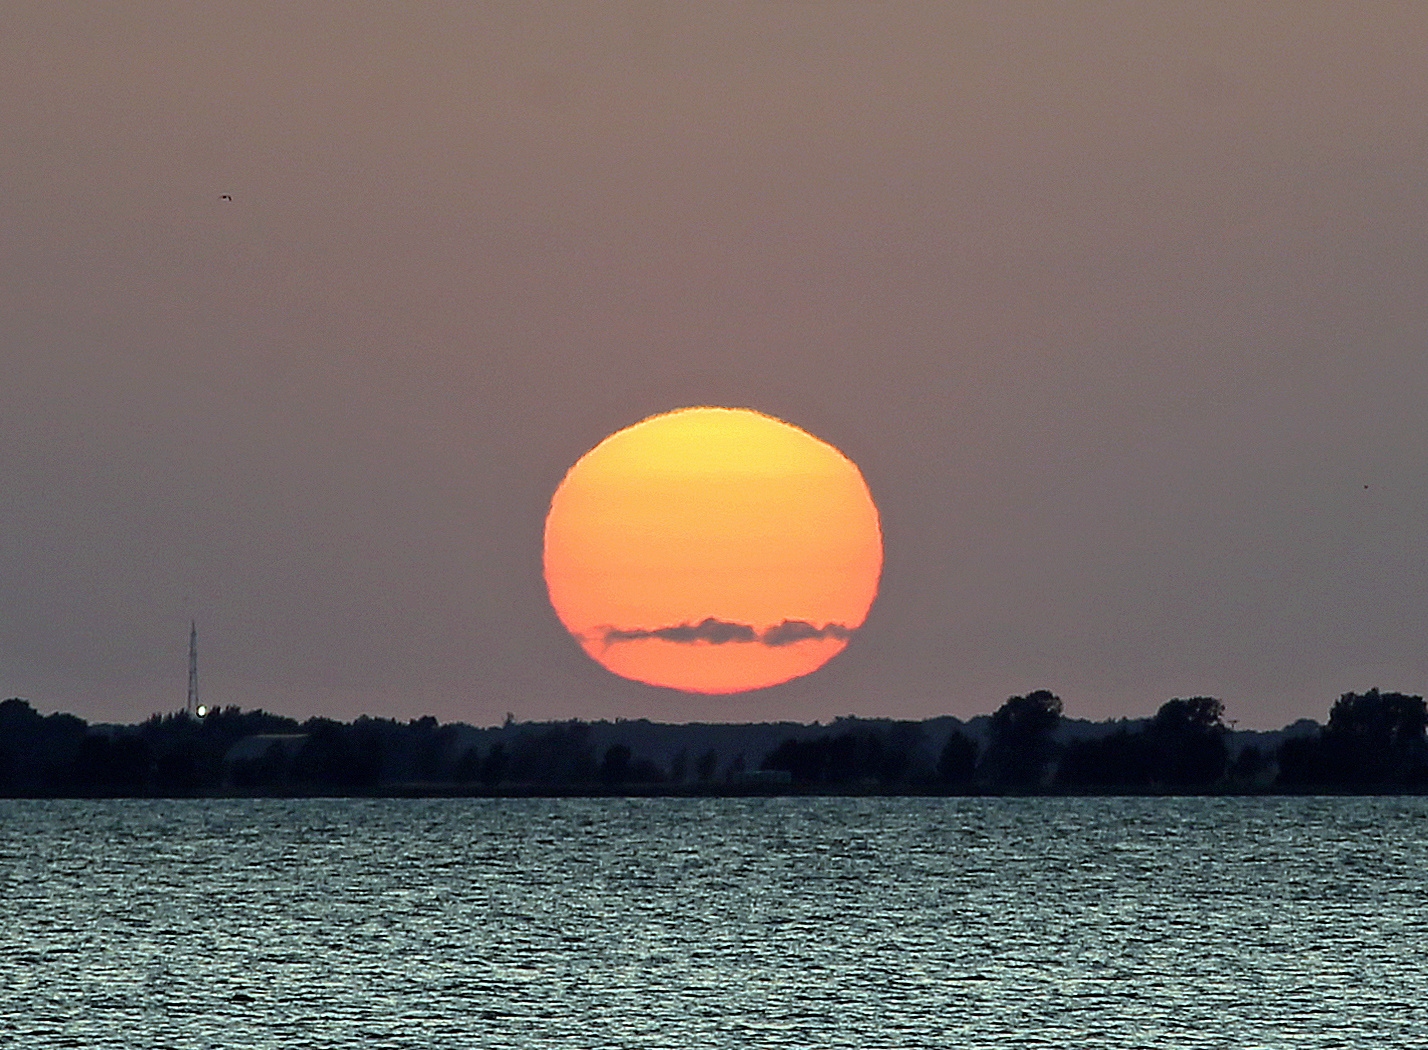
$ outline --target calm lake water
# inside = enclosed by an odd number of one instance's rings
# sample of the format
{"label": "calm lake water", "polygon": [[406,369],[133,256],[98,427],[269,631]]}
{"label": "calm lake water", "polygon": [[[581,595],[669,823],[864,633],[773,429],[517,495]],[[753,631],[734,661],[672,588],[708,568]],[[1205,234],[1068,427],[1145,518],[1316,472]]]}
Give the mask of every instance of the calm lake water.
{"label": "calm lake water", "polygon": [[0,1047],[695,1047],[1427,1047],[1428,799],[1201,799],[283,800],[0,803]]}

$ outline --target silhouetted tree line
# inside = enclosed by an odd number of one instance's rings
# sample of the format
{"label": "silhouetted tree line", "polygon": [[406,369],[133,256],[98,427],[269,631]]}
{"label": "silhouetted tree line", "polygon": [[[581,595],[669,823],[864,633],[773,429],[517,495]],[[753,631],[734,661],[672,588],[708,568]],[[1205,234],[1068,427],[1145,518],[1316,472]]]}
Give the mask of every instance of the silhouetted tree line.
{"label": "silhouetted tree line", "polygon": [[1046,691],[1009,699],[990,719],[988,745],[979,762],[972,763],[965,740],[954,745],[961,760],[944,763],[959,771],[962,786],[1001,791],[1054,791],[1062,793],[1188,793],[1218,791],[1277,791],[1420,792],[1428,789],[1428,710],[1422,697],[1371,690],[1365,694],[1345,693],[1332,707],[1328,723],[1314,735],[1284,739],[1272,758],[1251,745],[1231,756],[1223,703],[1209,696],[1170,700],[1145,724],[1059,746],[1053,732],[1062,712],[1059,699]]}
{"label": "silhouetted tree line", "polygon": [[1133,727],[1122,726],[1104,734],[1061,744],[1056,735],[1062,721],[1062,700],[1047,689],[1009,698],[988,720],[982,744],[962,728],[953,728],[946,736],[930,769],[911,760],[917,727],[901,728],[895,740],[874,730],[838,733],[811,739],[786,739],[764,760],[763,769],[786,771],[794,785],[841,787],[861,785],[889,790],[932,790],[960,793],[1179,793],[1280,791],[1417,792],[1428,790],[1428,714],[1422,697],[1374,691],[1345,694],[1332,706],[1328,724],[1313,735],[1285,739],[1272,756],[1251,745],[1232,753],[1223,702],[1211,697],[1175,698],[1163,704],[1152,718]]}
{"label": "silhouetted tree line", "polygon": [[589,724],[577,721],[524,727],[518,726],[488,746],[461,746],[464,728],[427,717],[406,722],[362,717],[348,724],[321,717],[302,722],[265,712],[222,707],[197,718],[184,713],[157,715],[134,727],[93,727],[71,714],[40,715],[23,699],[0,701],[0,796],[110,797],[228,793],[366,794],[394,784],[429,788],[622,790],[631,787],[714,782],[719,758],[711,751],[694,758],[680,754],[666,769],[618,744],[596,749]]}
{"label": "silhouetted tree line", "polygon": [[1169,700],[1143,728],[1135,731],[1121,729],[1100,739],[1081,741],[1068,747],[1056,770],[1055,784],[1065,790],[1203,791],[1225,784],[1230,760],[1223,704],[1212,697]]}
{"label": "silhouetted tree line", "polygon": [[298,721],[261,711],[218,708],[197,719],[186,714],[155,715],[137,726],[93,727],[71,714],[41,715],[20,698],[0,702],[0,796],[177,796],[210,794],[527,793],[723,793],[748,791],[1006,794],[1011,793],[1428,792],[1428,713],[1422,697],[1376,690],[1341,695],[1323,726],[1306,735],[1289,736],[1268,752],[1251,745],[1234,751],[1222,701],[1207,696],[1169,700],[1150,718],[1063,741],[1062,700],[1045,689],[1010,698],[974,730],[963,724],[931,737],[928,722],[842,719],[827,727],[798,727],[763,755],[684,748],[657,761],[581,721],[517,724],[484,731],[423,718],[407,722],[363,717],[347,723],[321,718]]}
{"label": "silhouetted tree line", "polygon": [[1366,792],[1428,789],[1428,747],[1425,743],[1428,715],[1423,697],[1371,690],[1364,694],[1345,693],[1332,707],[1328,722],[1316,736],[1286,741],[1278,756],[1280,782],[1289,787],[1305,790],[1324,787],[1341,791]]}
{"label": "silhouetted tree line", "polygon": [[858,785],[892,787],[909,784],[914,780],[911,757],[920,736],[920,728],[913,723],[901,723],[890,729],[864,728],[804,739],[787,738],[762,761],[761,770],[787,773],[791,783],[845,787]]}

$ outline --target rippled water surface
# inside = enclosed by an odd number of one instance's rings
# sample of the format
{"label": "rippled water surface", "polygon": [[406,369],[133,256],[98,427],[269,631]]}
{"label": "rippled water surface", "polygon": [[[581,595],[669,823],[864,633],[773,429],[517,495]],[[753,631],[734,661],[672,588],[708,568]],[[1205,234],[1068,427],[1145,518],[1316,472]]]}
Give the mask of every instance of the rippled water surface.
{"label": "rippled water surface", "polygon": [[1315,1047],[1428,1046],[1425,799],[895,799],[0,802],[0,1044],[30,1047],[1008,1047]]}

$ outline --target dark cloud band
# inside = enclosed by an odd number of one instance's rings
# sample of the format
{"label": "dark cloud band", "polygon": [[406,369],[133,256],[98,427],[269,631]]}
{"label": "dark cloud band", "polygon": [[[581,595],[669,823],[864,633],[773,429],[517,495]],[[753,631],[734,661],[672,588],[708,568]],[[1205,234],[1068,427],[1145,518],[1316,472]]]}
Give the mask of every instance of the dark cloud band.
{"label": "dark cloud band", "polygon": [[839,623],[828,623],[820,627],[804,620],[786,620],[759,631],[751,625],[720,620],[710,616],[697,624],[686,623],[655,628],[619,628],[608,626],[599,629],[598,638],[606,647],[618,643],[646,640],[661,640],[684,644],[759,644],[771,647],[781,647],[804,641],[831,638],[845,640],[852,636],[853,629]]}

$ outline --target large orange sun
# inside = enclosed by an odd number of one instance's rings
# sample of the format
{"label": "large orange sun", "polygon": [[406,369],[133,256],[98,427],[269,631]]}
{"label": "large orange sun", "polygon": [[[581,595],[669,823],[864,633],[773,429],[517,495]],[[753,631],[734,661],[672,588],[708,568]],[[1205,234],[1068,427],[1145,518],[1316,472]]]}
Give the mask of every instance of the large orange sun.
{"label": "large orange sun", "polygon": [[838,653],[864,621],[876,594],[883,559],[878,513],[858,467],[834,447],[789,424],[752,410],[703,407],[683,409],[647,419],[606,438],[571,468],[553,497],[545,528],[544,567],[551,602],[565,627],[592,658],[617,675],[648,683],[697,693],[731,693],[772,685],[812,672]]}

